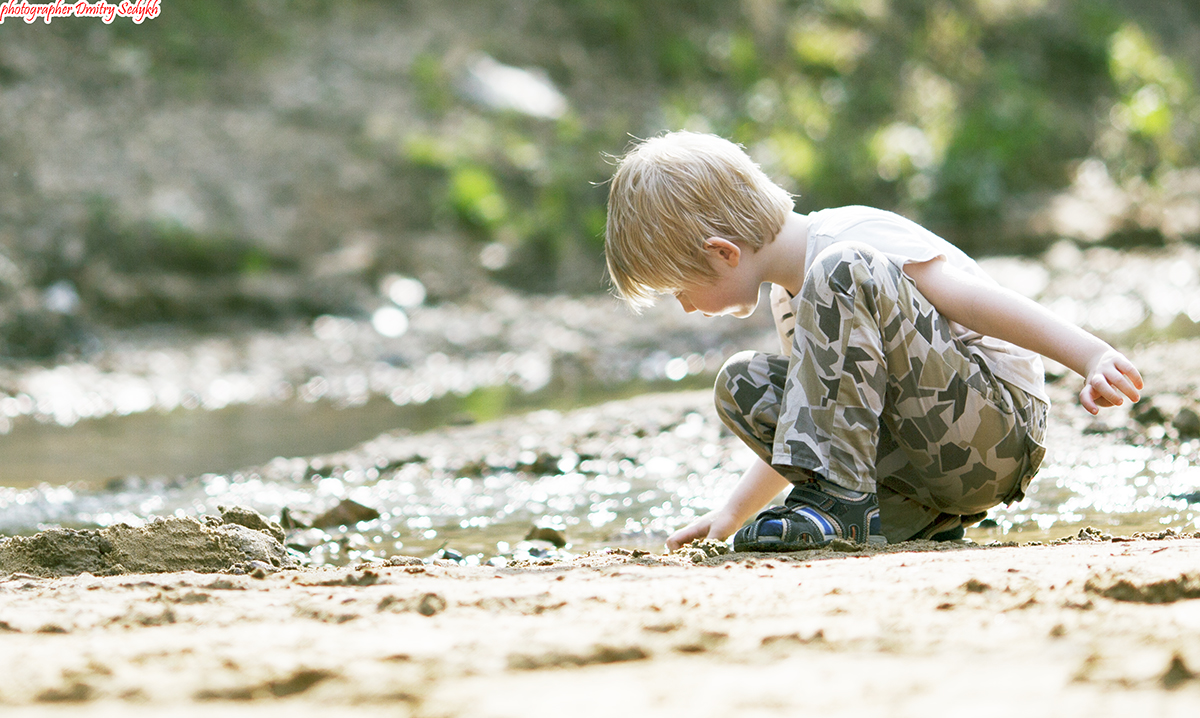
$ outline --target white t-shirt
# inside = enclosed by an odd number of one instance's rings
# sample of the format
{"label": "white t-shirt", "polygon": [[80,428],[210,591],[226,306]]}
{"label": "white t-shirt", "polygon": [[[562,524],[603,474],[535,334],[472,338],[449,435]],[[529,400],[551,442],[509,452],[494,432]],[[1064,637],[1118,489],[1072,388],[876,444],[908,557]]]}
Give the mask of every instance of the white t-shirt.
{"label": "white t-shirt", "polygon": [[[974,260],[952,244],[914,222],[892,212],[861,206],[850,206],[817,211],[808,215],[809,225],[804,270],[807,274],[815,257],[829,246],[838,242],[853,241],[867,245],[877,250],[901,268],[908,263],[918,263],[941,257],[954,267],[990,283],[996,282],[982,270]],[[982,351],[993,375],[1044,401],[1049,401],[1044,387],[1044,367],[1038,354],[1004,341],[972,331],[951,321],[952,330],[957,339]],[[783,287],[774,284],[771,289],[771,308],[785,353],[790,353],[795,322],[795,301]]]}

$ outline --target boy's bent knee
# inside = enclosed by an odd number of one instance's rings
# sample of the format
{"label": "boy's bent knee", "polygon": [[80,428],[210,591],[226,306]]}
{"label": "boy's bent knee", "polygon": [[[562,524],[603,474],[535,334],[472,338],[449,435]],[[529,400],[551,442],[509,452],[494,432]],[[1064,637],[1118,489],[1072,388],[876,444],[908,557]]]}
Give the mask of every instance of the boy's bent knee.
{"label": "boy's bent knee", "polygon": [[736,353],[727,359],[719,371],[717,377],[719,385],[727,383],[729,379],[740,376],[748,376],[751,372],[751,366],[755,359],[763,353],[751,350],[744,350]]}
{"label": "boy's bent knee", "polygon": [[761,408],[764,397],[777,395],[784,385],[788,361],[787,357],[748,350],[739,352],[728,359],[718,373],[714,388],[715,400],[719,417],[727,423],[734,412],[748,417]]}
{"label": "boy's bent knee", "polygon": [[732,401],[737,387],[748,382],[754,383],[755,372],[754,365],[761,355],[760,351],[744,350],[733,355],[724,363],[717,375],[714,389],[717,400],[718,406],[724,401]]}
{"label": "boy's bent knee", "polygon": [[786,380],[789,358],[781,355],[748,350],[744,350],[731,356],[719,370],[716,381],[716,393],[736,391],[737,386],[753,386],[762,387],[775,384],[781,390]]}

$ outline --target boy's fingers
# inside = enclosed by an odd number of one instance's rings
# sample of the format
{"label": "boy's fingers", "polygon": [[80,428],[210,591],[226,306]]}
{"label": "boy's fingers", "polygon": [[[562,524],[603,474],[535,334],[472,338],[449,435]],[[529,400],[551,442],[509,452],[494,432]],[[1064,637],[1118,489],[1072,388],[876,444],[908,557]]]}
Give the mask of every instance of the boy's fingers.
{"label": "boy's fingers", "polygon": [[1099,410],[1092,398],[1092,388],[1090,384],[1085,386],[1079,394],[1079,398],[1082,405],[1088,412],[1094,415],[1098,413]]}
{"label": "boy's fingers", "polygon": [[1137,386],[1133,380],[1125,374],[1114,370],[1113,376],[1105,376],[1109,381],[1109,383],[1132,401],[1136,402],[1140,400],[1140,394]]}
{"label": "boy's fingers", "polygon": [[705,537],[706,533],[703,528],[694,524],[681,529],[670,536],[666,541],[666,545],[669,550],[675,550],[696,539]]}
{"label": "boy's fingers", "polygon": [[1139,390],[1144,389],[1144,383],[1139,371],[1132,364],[1126,361],[1125,366],[1121,367],[1122,373],[1126,376],[1130,378],[1134,386]]}
{"label": "boy's fingers", "polygon": [[1101,373],[1092,378],[1087,384],[1092,391],[1092,396],[1098,401],[1102,399],[1107,401],[1112,405],[1119,406],[1123,400],[1119,391],[1113,387],[1109,378]]}
{"label": "boy's fingers", "polygon": [[1121,400],[1114,401],[1098,391],[1096,387],[1089,383],[1085,385],[1079,396],[1081,403],[1086,410],[1096,416],[1101,408],[1107,408],[1120,405]]}
{"label": "boy's fingers", "polygon": [[1113,363],[1114,367],[1125,377],[1129,379],[1133,386],[1139,390],[1144,388],[1144,383],[1139,371],[1128,358],[1121,355],[1116,358]]}
{"label": "boy's fingers", "polygon": [[670,550],[675,550],[682,546],[687,540],[683,534],[683,531],[679,531],[670,536],[666,541],[666,547]]}

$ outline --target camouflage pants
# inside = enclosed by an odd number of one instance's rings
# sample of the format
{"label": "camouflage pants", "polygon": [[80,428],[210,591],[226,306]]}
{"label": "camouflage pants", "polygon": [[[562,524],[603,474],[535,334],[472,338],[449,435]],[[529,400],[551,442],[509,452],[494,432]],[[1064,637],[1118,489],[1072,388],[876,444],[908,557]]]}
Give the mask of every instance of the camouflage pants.
{"label": "camouflage pants", "polygon": [[746,351],[729,358],[716,382],[716,408],[724,423],[764,460],[793,482],[806,482],[815,471],[841,487],[878,494],[884,533],[890,542],[923,537],[981,519],[988,508],[1021,499],[1044,455],[1046,404],[992,375],[981,351],[953,337],[949,321],[942,317],[897,265],[867,246],[839,242],[816,258],[793,305],[796,315],[791,357]]}

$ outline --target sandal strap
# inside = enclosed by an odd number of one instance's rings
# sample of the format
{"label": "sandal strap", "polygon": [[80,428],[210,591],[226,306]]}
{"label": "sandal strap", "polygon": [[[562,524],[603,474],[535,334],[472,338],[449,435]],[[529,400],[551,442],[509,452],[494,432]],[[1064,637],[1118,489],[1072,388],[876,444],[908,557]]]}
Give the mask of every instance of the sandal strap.
{"label": "sandal strap", "polygon": [[[828,483],[815,481],[794,486],[783,505],[770,507],[760,512],[753,522],[742,528],[735,537],[735,550],[740,545],[749,550],[796,550],[826,545],[837,538],[859,543],[886,543],[881,531],[878,504],[874,494],[852,492]],[[777,522],[779,527],[764,534],[768,522]]]}
{"label": "sandal strap", "polygon": [[839,505],[837,499],[831,495],[818,489],[815,481],[810,483],[796,485],[785,499],[785,507],[802,507],[806,505],[818,508],[826,512],[831,511]]}
{"label": "sandal strap", "polygon": [[[812,506],[785,507],[781,506],[765,510],[758,515],[755,520],[739,532],[746,541],[767,545],[778,543],[782,546],[794,546],[798,548],[806,546],[819,546],[843,535],[842,525],[829,515]],[[769,522],[777,522],[783,529],[778,533],[764,533],[764,529]]]}

